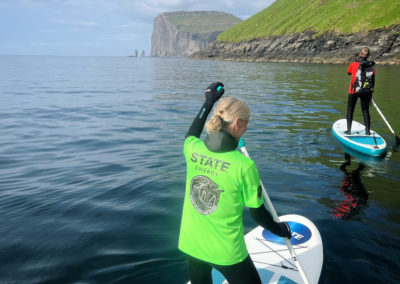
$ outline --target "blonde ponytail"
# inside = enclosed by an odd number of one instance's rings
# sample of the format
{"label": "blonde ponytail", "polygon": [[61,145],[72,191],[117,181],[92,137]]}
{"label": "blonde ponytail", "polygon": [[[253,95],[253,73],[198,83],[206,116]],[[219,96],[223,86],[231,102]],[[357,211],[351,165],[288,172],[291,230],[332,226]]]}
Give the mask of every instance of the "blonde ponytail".
{"label": "blonde ponytail", "polygon": [[223,126],[223,120],[221,116],[220,115],[216,115],[214,114],[211,118],[206,124],[206,129],[208,133],[212,132],[213,133],[219,132],[220,130]]}
{"label": "blonde ponytail", "polygon": [[250,117],[250,110],[246,103],[240,100],[235,97],[223,97],[220,101],[214,110],[213,116],[210,119],[205,126],[208,133],[215,133],[219,131],[227,126],[237,118],[248,121]]}

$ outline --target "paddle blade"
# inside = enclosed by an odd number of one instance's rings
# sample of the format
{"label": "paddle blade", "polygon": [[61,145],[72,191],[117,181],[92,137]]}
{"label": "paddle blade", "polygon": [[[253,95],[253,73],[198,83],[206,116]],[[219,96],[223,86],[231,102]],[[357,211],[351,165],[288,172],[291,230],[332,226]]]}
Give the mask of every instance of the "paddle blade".
{"label": "paddle blade", "polygon": [[396,134],[395,137],[396,145],[399,146],[400,144],[400,139]]}

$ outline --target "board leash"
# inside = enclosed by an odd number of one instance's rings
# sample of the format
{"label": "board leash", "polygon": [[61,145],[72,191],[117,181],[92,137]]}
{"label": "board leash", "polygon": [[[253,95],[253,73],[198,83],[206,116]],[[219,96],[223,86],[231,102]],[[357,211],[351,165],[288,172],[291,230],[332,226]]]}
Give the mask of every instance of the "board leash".
{"label": "board leash", "polygon": [[373,133],[373,137],[375,145],[373,148],[378,149],[379,148],[377,144],[377,139],[376,141],[375,133]]}

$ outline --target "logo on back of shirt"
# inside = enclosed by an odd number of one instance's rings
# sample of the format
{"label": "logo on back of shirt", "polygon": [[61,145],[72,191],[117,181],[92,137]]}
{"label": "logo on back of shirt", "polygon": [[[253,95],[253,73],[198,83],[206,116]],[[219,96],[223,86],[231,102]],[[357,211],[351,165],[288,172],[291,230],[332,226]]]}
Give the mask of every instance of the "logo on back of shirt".
{"label": "logo on back of shirt", "polygon": [[215,158],[200,154],[196,152],[193,152],[191,156],[191,162],[192,162],[196,164],[196,170],[200,171],[206,174],[214,176],[218,176],[219,173],[223,173],[228,174],[231,163]]}
{"label": "logo on back of shirt", "polygon": [[203,215],[207,215],[212,213],[218,208],[218,204],[220,199],[220,194],[224,191],[219,189],[217,184],[207,177],[205,176],[197,176],[192,179],[190,187],[190,198],[191,202],[195,208],[199,213]]}

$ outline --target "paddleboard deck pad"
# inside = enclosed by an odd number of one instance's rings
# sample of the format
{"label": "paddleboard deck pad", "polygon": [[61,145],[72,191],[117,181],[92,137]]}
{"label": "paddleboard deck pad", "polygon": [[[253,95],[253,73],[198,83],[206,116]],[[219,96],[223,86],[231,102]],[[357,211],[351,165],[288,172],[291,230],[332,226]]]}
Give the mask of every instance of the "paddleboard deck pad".
{"label": "paddleboard deck pad", "polygon": [[379,134],[372,130],[370,130],[370,135],[365,135],[365,126],[360,123],[353,120],[351,130],[351,134],[347,134],[343,133],[347,130],[347,119],[340,119],[333,124],[332,128],[332,132],[335,138],[343,145],[351,149],[364,154],[374,156],[380,156],[385,154],[387,150],[387,143]]}
{"label": "paddleboard deck pad", "polygon": [[[253,262],[261,278],[263,283],[287,284],[304,283],[293,259],[283,239],[258,226],[254,229],[245,235],[245,240],[248,251]],[[318,283],[321,273],[323,265],[323,246],[321,237],[319,232],[315,225],[308,219],[302,216],[292,214],[279,217],[281,221],[287,221],[292,231],[292,237],[290,241],[295,251],[305,273],[311,283]],[[226,284],[228,283],[219,271],[213,269],[212,274],[214,284]]]}

